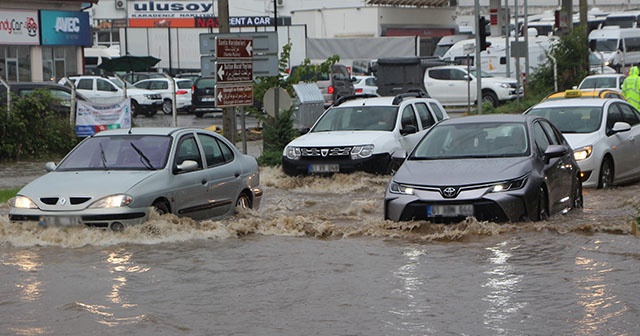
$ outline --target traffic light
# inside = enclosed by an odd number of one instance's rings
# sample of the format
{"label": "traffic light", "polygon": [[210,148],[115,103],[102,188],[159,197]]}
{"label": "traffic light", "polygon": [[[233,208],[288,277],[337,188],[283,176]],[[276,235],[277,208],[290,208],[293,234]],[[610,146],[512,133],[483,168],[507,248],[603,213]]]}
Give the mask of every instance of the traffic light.
{"label": "traffic light", "polygon": [[480,51],[488,49],[487,48],[487,40],[486,42],[487,32],[486,28],[487,24],[487,20],[482,16],[481,15],[478,19],[478,32],[480,40]]}

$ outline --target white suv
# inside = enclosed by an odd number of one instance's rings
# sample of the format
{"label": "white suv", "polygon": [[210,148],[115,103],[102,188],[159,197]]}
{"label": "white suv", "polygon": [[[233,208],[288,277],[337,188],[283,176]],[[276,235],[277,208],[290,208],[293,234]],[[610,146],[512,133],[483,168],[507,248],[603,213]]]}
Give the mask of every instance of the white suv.
{"label": "white suv", "polygon": [[[128,82],[124,82],[116,77],[107,77],[91,75],[83,75],[79,76],[72,76],[68,77],[73,83],[78,91],[90,100],[97,103],[111,103],[123,99],[125,84],[127,96],[131,99],[131,112],[134,117],[141,113],[149,117],[155,115],[158,110],[162,108],[162,97],[160,93],[153,91],[137,88]],[[59,84],[69,85],[65,77],[59,81]]]}
{"label": "white suv", "polygon": [[[429,96],[436,99],[446,106],[460,106],[467,105],[469,101],[473,105],[477,99],[477,88],[476,71],[472,68],[470,72],[467,71],[467,66],[462,66],[453,65],[449,66],[437,66],[426,69],[424,76],[424,84]],[[515,99],[522,96],[523,92],[522,88],[518,88],[516,80],[510,78],[493,76],[482,71],[482,77],[481,81],[482,89],[482,102],[487,102],[497,107],[501,102]]]}
{"label": "white suv", "polygon": [[155,78],[145,79],[135,82],[134,86],[141,89],[146,89],[155,91],[161,94],[163,99],[162,110],[164,114],[172,114],[173,110],[173,94],[171,88],[173,87],[175,91],[176,109],[180,111],[189,111],[191,107],[191,98],[193,82],[192,80],[184,78],[164,78]]}
{"label": "white suv", "polygon": [[419,92],[401,94],[394,97],[374,97],[370,95],[359,95],[343,97],[323,113],[308,132],[289,143],[284,149],[282,161],[283,171],[289,175],[347,173],[355,171],[363,171],[378,174],[392,174],[401,163],[392,159],[393,154],[402,150],[410,152],[427,130],[436,123],[449,117],[447,112],[437,100],[423,97]]}

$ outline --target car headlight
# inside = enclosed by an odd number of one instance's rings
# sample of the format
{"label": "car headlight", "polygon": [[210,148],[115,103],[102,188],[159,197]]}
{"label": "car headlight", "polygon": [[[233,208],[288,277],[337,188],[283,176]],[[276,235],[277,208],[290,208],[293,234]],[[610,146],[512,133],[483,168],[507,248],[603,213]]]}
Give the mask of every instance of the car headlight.
{"label": "car headlight", "polygon": [[511,88],[510,84],[508,83],[501,83],[498,85],[502,88],[507,89]]}
{"label": "car headlight", "polygon": [[502,192],[520,189],[525,185],[527,180],[528,176],[524,176],[519,178],[507,181],[504,181],[496,184],[491,188],[491,192]]}
{"label": "car headlight", "polygon": [[414,188],[402,185],[392,181],[389,185],[389,190],[391,193],[409,195],[413,195],[414,193]]}
{"label": "car headlight", "polygon": [[131,196],[124,194],[120,194],[118,195],[114,195],[105,197],[98,200],[89,206],[89,208],[110,208],[123,207],[128,205],[134,200]]}
{"label": "car headlight", "polygon": [[374,146],[375,145],[369,144],[368,145],[364,145],[354,146],[351,151],[350,156],[351,154],[351,159],[360,159],[369,157],[373,154]]}
{"label": "car headlight", "polygon": [[14,197],[9,200],[9,204],[10,206],[15,208],[30,209],[35,209],[39,208],[37,206],[30,198],[23,196],[18,195]]}
{"label": "car headlight", "polygon": [[301,147],[287,146],[285,150],[286,156],[288,159],[295,160],[299,160],[301,156]]}
{"label": "car headlight", "polygon": [[590,157],[593,148],[592,145],[588,145],[574,150],[573,154],[576,161],[579,161],[584,160]]}

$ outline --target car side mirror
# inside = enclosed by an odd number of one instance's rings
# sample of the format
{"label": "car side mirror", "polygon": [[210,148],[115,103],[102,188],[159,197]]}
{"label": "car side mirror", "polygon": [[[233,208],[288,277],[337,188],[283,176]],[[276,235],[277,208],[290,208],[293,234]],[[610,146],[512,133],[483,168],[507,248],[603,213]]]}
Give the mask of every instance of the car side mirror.
{"label": "car side mirror", "polygon": [[400,131],[401,135],[404,135],[413,134],[417,132],[417,129],[415,125],[405,125]]}
{"label": "car side mirror", "polygon": [[612,131],[612,134],[620,133],[621,132],[625,132],[631,130],[631,126],[629,123],[625,122],[615,122],[611,131]]}
{"label": "car side mirror", "polygon": [[306,127],[300,130],[300,135],[303,135],[309,133],[310,129],[311,128]]}
{"label": "car side mirror", "polygon": [[55,169],[57,168],[57,165],[53,162],[47,162],[44,167],[47,172],[51,172],[56,170]]}
{"label": "car side mirror", "polygon": [[545,164],[549,163],[550,159],[554,158],[561,157],[567,154],[568,150],[565,146],[559,145],[549,145],[545,151],[544,154],[544,160]]}
{"label": "car side mirror", "polygon": [[194,171],[198,169],[198,164],[196,161],[190,160],[186,160],[177,166],[177,171],[180,172],[189,172]]}
{"label": "car side mirror", "polygon": [[392,160],[397,161],[403,161],[406,159],[407,155],[407,154],[406,150],[402,149],[400,149],[392,154]]}

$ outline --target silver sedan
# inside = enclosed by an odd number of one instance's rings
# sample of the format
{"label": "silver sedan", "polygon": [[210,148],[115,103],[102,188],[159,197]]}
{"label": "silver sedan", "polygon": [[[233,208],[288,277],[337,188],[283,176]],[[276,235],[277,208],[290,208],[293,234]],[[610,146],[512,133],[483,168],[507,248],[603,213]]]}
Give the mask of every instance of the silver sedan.
{"label": "silver sedan", "polygon": [[10,202],[9,218],[13,221],[36,221],[43,225],[86,225],[121,230],[127,226],[144,222],[148,218],[150,210],[154,208],[160,213],[167,213],[199,219],[215,218],[232,215],[237,207],[258,209],[262,195],[258,166],[254,157],[240,153],[235,146],[217,133],[201,129],[189,128],[132,128],[103,131],[83,140],[57,164],[50,162],[45,166],[49,173],[38,178],[22,188]]}

